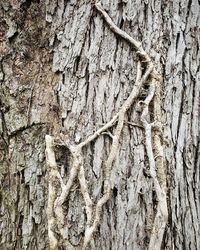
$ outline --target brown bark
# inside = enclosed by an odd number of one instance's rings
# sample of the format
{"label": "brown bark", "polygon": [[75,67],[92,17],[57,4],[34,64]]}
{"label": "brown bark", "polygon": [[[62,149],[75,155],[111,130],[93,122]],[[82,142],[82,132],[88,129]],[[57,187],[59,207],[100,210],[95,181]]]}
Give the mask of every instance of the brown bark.
{"label": "brown bark", "polygon": [[[49,170],[45,162],[45,135],[49,134],[55,137],[62,133],[70,144],[79,144],[112,119],[131,93],[135,81],[138,56],[135,49],[125,40],[111,30],[103,17],[94,7],[92,1],[36,1],[14,0],[6,1],[0,0],[0,178],[1,182],[0,199],[0,249],[49,249],[47,213]],[[200,9],[198,0],[162,1],[101,0],[102,5],[116,25],[138,41],[142,41],[143,47],[155,64],[158,71],[163,77],[161,89],[149,107],[150,120],[162,116],[163,134],[161,142],[153,145],[155,165],[163,164],[167,180],[162,179],[163,169],[155,169],[161,186],[167,181],[167,205],[169,217],[165,230],[161,249],[200,249],[199,225],[200,211],[199,190],[200,186],[199,169],[200,163],[199,132],[200,54],[199,50],[200,40],[199,32],[200,18]],[[147,88],[143,90],[126,114],[117,152],[112,166],[111,181],[112,194],[110,199],[103,207],[99,224],[88,249],[145,249],[149,247],[155,217],[160,205],[148,158],[149,157],[145,142],[148,136],[141,122],[142,108],[140,104],[148,95]],[[115,134],[115,122],[107,131],[82,148],[82,152],[86,182],[88,186],[88,192],[94,205],[102,197],[105,175],[105,163],[111,149],[112,139],[110,133]],[[66,238],[73,247],[80,248],[84,238],[88,213],[85,209],[85,198],[80,185],[81,176],[75,180],[67,198],[62,207],[64,215],[65,231]],[[66,185],[74,157],[66,147],[57,145],[54,149],[56,156],[56,164]],[[51,182],[57,194],[61,192],[60,184],[56,179]],[[59,228],[53,228],[61,248],[62,243]],[[159,132],[152,130],[154,138],[160,138]],[[160,146],[164,147],[164,154],[162,159],[159,150]],[[156,111],[156,102],[162,107]]]}

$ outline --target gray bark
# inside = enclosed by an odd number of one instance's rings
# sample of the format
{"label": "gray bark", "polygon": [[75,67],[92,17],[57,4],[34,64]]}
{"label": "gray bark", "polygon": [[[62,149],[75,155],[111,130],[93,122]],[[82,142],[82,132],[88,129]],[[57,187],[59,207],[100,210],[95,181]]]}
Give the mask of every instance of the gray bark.
{"label": "gray bark", "polygon": [[[136,65],[137,57],[133,48],[126,42],[111,31],[100,14],[94,9],[91,1],[37,1],[1,1],[0,60],[0,177],[1,181],[0,200],[0,249],[48,249],[47,220],[46,214],[48,185],[47,167],[45,163],[45,135],[50,134],[54,136],[62,133],[67,135],[71,142],[79,143],[92,134],[115,115],[130,93],[136,76]],[[165,170],[167,174],[168,220],[163,239],[162,249],[200,249],[200,230],[199,226],[200,214],[200,175],[199,116],[200,73],[199,69],[200,53],[199,49],[200,43],[200,5],[197,0],[157,1],[128,1],[101,0],[102,4],[116,25],[133,37],[143,43],[143,47],[154,61],[163,77],[162,94],[162,115],[164,131],[163,145]],[[141,110],[136,101],[128,112],[123,130],[118,153],[114,163],[111,178],[113,194],[111,199],[103,208],[101,220],[89,249],[144,249],[148,248],[157,202],[152,180],[149,174],[149,166],[144,141],[144,130],[127,123],[140,123]],[[101,197],[104,178],[104,163],[109,153],[111,138],[107,135],[101,135],[84,148],[84,164],[91,197],[94,203]],[[68,225],[67,236],[72,245],[78,246],[84,237],[86,218],[84,208],[85,204],[77,180],[64,206],[66,223]],[[69,175],[71,157],[64,147],[57,147],[56,152],[56,161],[66,182]],[[144,100],[143,92],[137,101]],[[115,126],[108,131],[114,132]]]}

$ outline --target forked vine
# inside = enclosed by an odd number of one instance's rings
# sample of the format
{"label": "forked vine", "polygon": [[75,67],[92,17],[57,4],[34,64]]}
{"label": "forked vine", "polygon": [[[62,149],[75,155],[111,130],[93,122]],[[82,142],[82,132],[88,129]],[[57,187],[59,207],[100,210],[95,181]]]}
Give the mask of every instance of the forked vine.
{"label": "forked vine", "polygon": [[[110,28],[114,33],[122,38],[135,48],[138,58],[136,79],[131,92],[127,99],[123,104],[116,115],[107,123],[84,141],[76,145],[70,143],[67,139],[63,139],[63,143],[68,149],[72,156],[72,165],[67,183],[65,184],[58,170],[55,158],[54,145],[55,147],[55,138],[46,134],[46,158],[48,169],[48,180],[49,184],[48,191],[48,206],[47,210],[48,224],[48,233],[50,245],[50,249],[58,249],[58,241],[56,231],[62,239],[62,245],[67,249],[86,249],[92,239],[93,234],[99,225],[103,206],[111,197],[112,193],[110,180],[113,163],[116,157],[118,151],[120,138],[125,122],[126,113],[139,96],[141,90],[148,80],[149,89],[145,100],[139,103],[142,105],[141,123],[145,134],[145,143],[147,155],[149,163],[150,173],[156,193],[158,202],[149,244],[149,249],[160,249],[166,224],[168,217],[166,193],[166,176],[163,165],[162,127],[161,124],[161,102],[160,91],[162,78],[156,70],[154,64],[149,56],[142,47],[142,44],[134,39],[115,25],[112,20],[102,7],[100,3],[96,3],[95,6],[98,11],[103,17]],[[86,179],[82,149],[87,145],[114,125],[116,126],[112,138],[112,143],[110,152],[104,166],[104,185],[102,197],[94,204],[89,193]],[[81,246],[77,247],[72,246],[68,240],[66,235],[67,229],[63,208],[63,204],[68,198],[71,189],[77,177],[79,181],[80,189],[84,199],[86,215],[86,226],[84,238]],[[149,114],[149,106],[151,102],[153,105],[153,122],[150,121]],[[58,194],[58,187],[60,187],[62,193]]]}

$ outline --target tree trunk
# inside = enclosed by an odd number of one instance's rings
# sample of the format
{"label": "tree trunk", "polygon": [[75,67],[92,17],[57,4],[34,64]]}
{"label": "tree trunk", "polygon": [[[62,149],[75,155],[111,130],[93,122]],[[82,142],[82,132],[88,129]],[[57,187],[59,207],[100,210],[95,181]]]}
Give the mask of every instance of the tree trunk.
{"label": "tree trunk", "polygon": [[[0,249],[54,249],[51,245],[51,233],[55,239],[55,249],[145,249],[200,249],[200,230],[199,226],[200,214],[200,148],[199,144],[200,76],[199,64],[200,58],[200,3],[196,0],[158,1],[102,0],[101,4],[105,12],[105,16],[91,0],[69,1],[12,0],[6,1],[0,0],[0,119],[0,177],[1,181],[0,200]],[[137,41],[142,41],[142,45],[147,54],[138,57],[138,48],[112,28],[106,19],[106,13],[118,27]],[[162,77],[162,81],[158,80],[150,70],[143,82],[142,76],[137,85],[138,69],[143,76],[149,68],[149,62],[143,62],[147,55],[152,59],[153,65]],[[66,197],[60,206],[56,199],[62,195],[64,187],[68,185],[77,161],[77,170]],[[100,208],[99,221],[96,215],[99,202],[105,196],[107,200]],[[162,234],[157,235],[156,226],[159,222],[163,225]],[[112,120],[112,124],[98,134],[93,134]],[[155,129],[153,124],[160,119],[163,128]],[[96,221],[96,225],[87,244],[86,238]],[[167,212],[163,213],[162,198],[167,204]],[[96,136],[87,143],[83,144],[92,134]],[[152,170],[152,163],[155,163],[155,176]],[[153,85],[156,90],[152,97]],[[152,246],[157,240],[160,244]],[[131,94],[133,98],[128,104]],[[83,145],[80,150],[76,146]],[[128,103],[123,110],[124,103]]]}

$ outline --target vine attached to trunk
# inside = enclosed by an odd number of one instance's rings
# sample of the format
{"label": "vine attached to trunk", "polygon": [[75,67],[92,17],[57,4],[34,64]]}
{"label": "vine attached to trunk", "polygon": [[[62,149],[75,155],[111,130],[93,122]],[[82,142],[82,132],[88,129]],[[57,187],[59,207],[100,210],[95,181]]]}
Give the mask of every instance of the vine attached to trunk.
{"label": "vine attached to trunk", "polygon": [[[162,131],[161,120],[161,104],[160,91],[161,77],[155,68],[154,64],[149,56],[143,48],[141,43],[137,41],[116,26],[103,8],[100,3],[96,3],[94,6],[102,15],[109,27],[114,33],[122,38],[135,48],[139,60],[137,64],[137,76],[131,92],[127,99],[123,104],[116,115],[107,123],[84,141],[76,145],[72,144],[67,139],[62,139],[62,144],[66,146],[72,155],[72,165],[67,183],[65,184],[58,170],[55,158],[54,146],[56,143],[56,139],[49,135],[46,135],[46,159],[48,168],[49,182],[48,206],[47,210],[48,224],[48,233],[50,244],[50,249],[58,249],[59,241],[55,232],[59,233],[62,239],[62,245],[67,249],[85,249],[91,241],[93,234],[99,225],[103,206],[111,197],[111,185],[110,180],[113,163],[116,157],[119,146],[119,142],[125,121],[125,116],[128,110],[137,99],[143,86],[148,80],[149,86],[149,92],[145,100],[139,103],[143,106],[143,111],[141,116],[141,120],[145,133],[145,143],[150,169],[150,174],[152,178],[158,201],[157,210],[155,216],[153,227],[150,239],[149,249],[160,249],[166,224],[168,217],[166,193],[166,177],[163,165]],[[104,191],[102,196],[94,205],[89,193],[86,179],[82,149],[84,147],[101,135],[115,124],[117,124],[114,132],[112,136],[112,143],[109,155],[105,163]],[[62,206],[67,199],[73,184],[77,177],[80,185],[80,189],[84,199],[87,219],[85,233],[83,241],[80,247],[74,247],[68,240],[66,234],[67,230]],[[153,114],[154,122],[151,123],[148,118],[149,112],[149,106],[153,101]],[[58,195],[58,187],[61,187],[61,193]]]}

